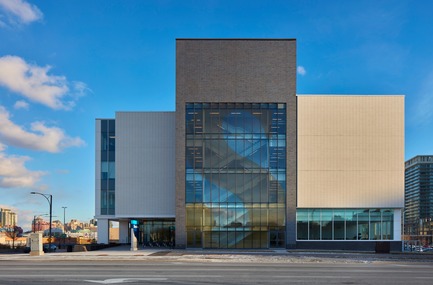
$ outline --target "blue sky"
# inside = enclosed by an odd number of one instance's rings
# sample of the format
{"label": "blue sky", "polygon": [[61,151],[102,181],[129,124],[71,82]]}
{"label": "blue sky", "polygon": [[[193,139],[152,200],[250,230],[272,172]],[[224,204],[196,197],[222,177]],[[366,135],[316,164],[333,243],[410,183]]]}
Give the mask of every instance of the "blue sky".
{"label": "blue sky", "polygon": [[90,220],[94,214],[94,118],[113,118],[116,111],[173,111],[175,107],[175,38],[297,38],[297,94],[402,94],[406,96],[406,160],[418,154],[433,154],[433,35],[433,1],[426,1],[188,1],[88,0],[84,1],[32,0],[0,0],[0,207],[8,207],[18,212],[20,225],[28,228],[33,215],[48,213],[48,204],[43,197],[28,194],[33,191],[53,194],[53,218],[63,220],[63,206],[67,206],[66,219]]}

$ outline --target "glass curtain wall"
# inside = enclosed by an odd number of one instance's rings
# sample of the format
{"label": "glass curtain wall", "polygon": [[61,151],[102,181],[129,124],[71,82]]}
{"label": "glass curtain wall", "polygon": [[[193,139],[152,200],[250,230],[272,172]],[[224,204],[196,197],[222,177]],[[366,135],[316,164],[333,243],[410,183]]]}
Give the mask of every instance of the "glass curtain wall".
{"label": "glass curtain wall", "polygon": [[393,240],[393,221],[394,211],[391,209],[297,209],[297,239],[300,240]]}
{"label": "glass curtain wall", "polygon": [[222,103],[186,103],[186,183],[185,187],[187,238],[187,247],[222,248],[256,248],[285,247],[286,153],[286,104]]}
{"label": "glass curtain wall", "polygon": [[115,120],[101,120],[101,215],[115,215]]}

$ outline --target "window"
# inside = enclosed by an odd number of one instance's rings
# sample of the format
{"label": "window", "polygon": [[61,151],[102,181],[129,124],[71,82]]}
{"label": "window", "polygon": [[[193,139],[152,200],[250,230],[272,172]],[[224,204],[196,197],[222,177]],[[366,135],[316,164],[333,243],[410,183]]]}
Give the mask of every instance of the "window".
{"label": "window", "polygon": [[393,240],[393,228],[394,218],[393,220],[394,211],[390,209],[297,209],[297,239],[300,240]]}
{"label": "window", "polygon": [[115,120],[101,120],[101,190],[101,215],[114,215],[115,209],[115,187],[114,189],[115,181]]}

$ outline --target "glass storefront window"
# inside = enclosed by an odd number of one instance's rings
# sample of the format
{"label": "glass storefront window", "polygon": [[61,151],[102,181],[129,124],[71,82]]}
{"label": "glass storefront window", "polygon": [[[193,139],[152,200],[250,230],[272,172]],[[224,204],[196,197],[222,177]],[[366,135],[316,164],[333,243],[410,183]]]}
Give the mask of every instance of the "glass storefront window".
{"label": "glass storefront window", "polygon": [[358,216],[359,210],[346,210],[346,240],[356,240],[361,239],[361,235],[358,231]]}
{"label": "glass storefront window", "polygon": [[370,240],[380,240],[382,239],[381,220],[381,210],[379,209],[371,209],[370,212],[370,236]]}
{"label": "glass storefront window", "polygon": [[320,230],[320,209],[313,209],[309,211],[309,239],[312,240],[319,240],[321,239]]}
{"label": "glass storefront window", "polygon": [[308,220],[309,222],[308,215],[308,209],[298,209],[297,212],[297,239],[300,240],[308,240]]}
{"label": "glass storefront window", "polygon": [[[144,246],[142,247],[171,247],[175,245],[175,224],[173,219],[166,219],[160,220],[146,219],[139,222],[139,237],[138,242]],[[194,240],[195,236],[191,235],[189,236]],[[190,243],[190,240],[187,242]]]}
{"label": "glass storefront window", "polygon": [[369,238],[369,210],[365,210],[359,213],[358,214],[358,239],[364,240],[368,240]]}
{"label": "glass storefront window", "polygon": [[333,238],[333,210],[322,210],[321,213],[321,239],[324,240],[332,240]]}
{"label": "glass storefront window", "polygon": [[387,240],[392,240],[393,238],[393,230],[394,232],[393,225],[394,213],[392,210],[388,209],[383,209],[382,211],[381,209],[382,215],[382,239]]}
{"label": "glass storefront window", "polygon": [[394,240],[393,234],[394,210],[390,209],[298,209],[296,217],[297,221],[297,240]]}
{"label": "glass storefront window", "polygon": [[343,210],[334,210],[333,216],[334,226],[334,240],[344,240],[345,238],[346,229],[345,226],[345,211]]}

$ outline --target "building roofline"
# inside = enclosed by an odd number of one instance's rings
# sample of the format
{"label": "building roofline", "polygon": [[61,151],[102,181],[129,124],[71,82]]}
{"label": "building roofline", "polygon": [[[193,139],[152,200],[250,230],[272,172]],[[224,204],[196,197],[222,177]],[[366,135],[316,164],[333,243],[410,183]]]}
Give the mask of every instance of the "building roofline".
{"label": "building roofline", "polygon": [[223,41],[221,40],[228,41],[296,41],[296,39],[294,38],[176,38],[176,41],[181,41],[185,40],[190,41]]}
{"label": "building roofline", "polygon": [[329,97],[340,97],[344,96],[359,97],[404,97],[407,95],[399,94],[296,94],[296,96],[301,97],[315,96],[320,97],[318,96]]}
{"label": "building roofline", "polygon": [[[433,155],[417,155],[405,161],[405,169],[406,169],[417,164],[429,164],[433,163]],[[430,158],[426,160],[422,160],[422,158]]]}
{"label": "building roofline", "polygon": [[433,155],[417,155],[410,158],[411,159],[406,160],[406,162],[419,157],[433,157]]}
{"label": "building roofline", "polygon": [[114,113],[175,113],[175,111],[160,111],[151,110],[147,111],[117,111]]}

